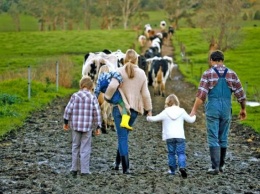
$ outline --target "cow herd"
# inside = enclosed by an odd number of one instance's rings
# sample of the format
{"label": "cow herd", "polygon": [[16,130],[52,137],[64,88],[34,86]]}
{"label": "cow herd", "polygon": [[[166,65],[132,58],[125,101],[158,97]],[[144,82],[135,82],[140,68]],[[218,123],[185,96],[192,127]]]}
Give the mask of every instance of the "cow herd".
{"label": "cow herd", "polygon": [[[172,72],[173,68],[178,66],[173,62],[173,58],[169,56],[162,56],[161,51],[162,51],[163,37],[162,32],[155,34],[153,30],[149,24],[146,24],[144,30],[145,35],[142,35],[144,42],[142,42],[143,46],[150,45],[143,55],[141,53],[138,57],[138,66],[145,71],[148,80],[148,84],[153,86],[154,95],[158,95],[165,96],[165,88],[166,80],[171,77]],[[90,52],[85,55],[82,70],[82,76],[88,76],[92,79],[95,85],[98,78],[100,68],[105,65],[110,71],[114,71],[118,68],[124,65],[124,61],[125,53],[119,49],[116,51],[111,51],[108,49],[104,49],[103,51],[95,52]],[[108,127],[114,129],[111,104],[110,104],[104,100],[104,95],[102,92],[98,98],[101,109],[103,121],[102,128],[102,132],[106,134]],[[150,36],[150,44],[146,41]],[[166,23],[161,22],[162,26],[166,26]],[[140,42],[140,36],[139,39]]]}
{"label": "cow herd", "polygon": [[160,30],[161,31],[157,32],[152,28],[150,24],[146,24],[144,27],[144,34],[139,36],[138,40],[140,44],[141,48],[144,44],[148,47],[148,49],[144,51],[144,57],[145,57],[148,68],[147,74],[148,78],[148,83],[154,87],[154,95],[158,94],[164,97],[165,93],[165,88],[166,80],[167,80],[169,76],[171,79],[171,73],[173,68],[178,66],[177,65],[173,63],[173,61],[172,57],[168,56],[163,56],[162,51],[162,45],[167,44],[169,43],[174,32],[173,27],[171,26],[166,30],[167,25],[165,21],[161,21],[160,24]]}

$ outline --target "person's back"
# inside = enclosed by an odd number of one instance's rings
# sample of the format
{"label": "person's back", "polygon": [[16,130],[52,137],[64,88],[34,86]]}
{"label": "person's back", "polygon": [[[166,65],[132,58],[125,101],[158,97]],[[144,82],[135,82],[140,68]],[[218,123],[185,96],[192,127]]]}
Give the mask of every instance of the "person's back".
{"label": "person's back", "polygon": [[[150,93],[148,88],[147,79],[146,75],[144,71],[138,67],[138,57],[135,52],[130,49],[128,53],[125,58],[125,62],[124,66],[117,69],[116,71],[120,73],[124,81],[124,83],[120,86],[119,90],[121,90],[123,95],[122,96],[122,97],[128,110],[131,108],[140,113],[143,114],[144,110],[143,109],[147,110],[151,110],[152,109]],[[118,88],[118,84],[116,80],[117,79],[112,79],[108,89],[105,94],[106,99],[110,99],[115,90]]]}
{"label": "person's back", "polygon": [[[152,115],[152,105],[146,77],[145,72],[138,67],[138,54],[132,49],[128,49],[125,56],[124,62],[124,66],[116,70],[122,75],[123,79],[123,83],[119,88],[119,83],[113,77],[106,91],[105,97],[108,101],[112,98],[117,89],[120,91],[122,97],[127,110],[130,112],[129,125],[132,126],[137,118],[138,114],[143,114],[144,110],[148,112],[147,115]],[[129,130],[124,127],[122,127],[120,123],[124,116],[123,112],[120,108],[120,106],[113,106],[113,115],[116,128],[118,142],[118,146],[117,153],[114,170],[119,170],[119,166],[122,161],[122,166],[123,174],[130,174],[129,167],[128,139]]]}
{"label": "person's back", "polygon": [[155,116],[147,116],[147,121],[151,121],[153,122],[158,121],[162,121],[163,124],[162,129],[162,140],[166,141],[168,152],[168,161],[169,169],[168,173],[174,176],[176,168],[176,159],[175,155],[177,155],[178,161],[179,170],[183,178],[187,178],[186,167],[185,143],[184,125],[184,121],[191,123],[195,122],[196,118],[196,115],[191,116],[187,114],[187,113],[184,109],[179,107],[180,104],[178,98],[173,93],[166,98],[165,103],[165,108],[162,112]]}
{"label": "person's back", "polygon": [[72,95],[64,111],[64,123],[63,127],[65,131],[69,129],[69,121],[70,123],[70,127],[72,130],[72,158],[71,173],[73,177],[77,176],[79,170],[82,176],[86,176],[91,173],[89,168],[90,164],[90,158],[92,139],[92,135],[93,129],[97,126],[99,127],[94,131],[99,131],[101,127],[102,122],[101,117],[101,113],[97,98],[91,92],[93,88],[93,83],[90,77],[86,76],[81,78],[80,83],[80,90]]}
{"label": "person's back", "polygon": [[168,138],[184,138],[185,140],[184,126],[184,122],[192,123],[194,122],[196,117],[192,117],[188,115],[186,111],[178,106],[171,106],[166,108],[165,109],[162,113],[161,113],[164,118],[162,121],[163,127],[163,140],[167,139]]}
{"label": "person's back", "polygon": [[207,126],[207,140],[209,148],[211,160],[211,166],[207,173],[212,175],[216,175],[224,171],[226,151],[228,146],[228,136],[231,122],[232,118],[232,111],[231,96],[232,92],[233,92],[241,106],[240,115],[239,115],[242,120],[246,118],[246,106],[245,108],[246,97],[239,79],[235,72],[227,68],[224,64],[224,55],[222,51],[217,50],[210,53],[210,68],[204,72],[201,78],[196,97],[192,110],[190,115],[194,115],[199,107],[205,102],[206,128]]}
{"label": "person's back", "polygon": [[[136,65],[136,67],[134,67],[134,71],[135,75],[133,78],[129,78],[126,72],[126,66],[121,67],[117,70],[122,76],[123,80],[125,80],[124,84],[120,87],[120,89],[124,95],[127,100],[129,107],[130,107],[139,112],[143,113],[143,109],[139,109],[143,106],[147,110],[150,105],[150,94],[148,89],[149,88],[144,86],[147,85],[147,79],[144,71],[142,70]],[[148,102],[146,103],[142,104],[144,103],[142,102]]]}
{"label": "person's back", "polygon": [[184,126],[184,122],[193,123],[196,119],[196,115],[192,116],[188,115],[184,108],[179,107],[179,102],[177,98],[173,93],[166,98],[165,107],[165,108],[162,112],[155,116],[147,116],[147,121],[151,121],[155,122],[158,121],[162,121],[162,139],[164,140],[172,138],[181,138],[185,139]]}

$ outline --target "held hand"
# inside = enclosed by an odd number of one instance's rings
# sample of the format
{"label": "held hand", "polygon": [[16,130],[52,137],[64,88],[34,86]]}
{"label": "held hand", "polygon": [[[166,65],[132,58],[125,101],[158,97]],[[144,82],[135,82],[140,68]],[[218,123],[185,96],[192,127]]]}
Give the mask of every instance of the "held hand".
{"label": "held hand", "polygon": [[64,130],[67,131],[69,130],[69,125],[68,124],[64,124],[63,127]]}
{"label": "held hand", "polygon": [[196,112],[192,110],[190,114],[191,117],[197,114],[196,113]]}
{"label": "held hand", "polygon": [[147,116],[152,116],[152,111],[148,111]]}
{"label": "held hand", "polygon": [[247,116],[246,110],[242,109],[240,110],[239,119],[241,120],[245,120]]}

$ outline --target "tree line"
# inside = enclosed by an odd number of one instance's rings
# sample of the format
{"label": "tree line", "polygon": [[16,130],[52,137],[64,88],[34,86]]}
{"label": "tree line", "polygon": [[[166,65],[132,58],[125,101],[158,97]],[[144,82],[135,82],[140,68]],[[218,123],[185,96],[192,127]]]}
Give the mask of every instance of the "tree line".
{"label": "tree line", "polygon": [[[98,18],[101,20],[100,25],[100,29],[109,29],[120,28],[127,29],[133,26],[141,28],[143,21],[149,21],[149,16],[146,11],[157,10],[164,11],[169,24],[178,29],[180,19],[185,19],[187,24],[191,27],[199,27],[205,29],[205,38],[210,42],[215,41],[224,50],[235,46],[239,37],[239,32],[241,28],[241,22],[243,14],[243,10],[251,8],[257,4],[257,0],[170,0],[0,0],[0,13],[7,13],[11,16],[17,31],[21,31],[20,24],[20,18],[22,14],[29,15],[37,19],[40,31],[53,30],[72,30],[76,29],[83,24],[85,30],[91,30],[92,19]],[[255,14],[259,11],[256,9]]]}

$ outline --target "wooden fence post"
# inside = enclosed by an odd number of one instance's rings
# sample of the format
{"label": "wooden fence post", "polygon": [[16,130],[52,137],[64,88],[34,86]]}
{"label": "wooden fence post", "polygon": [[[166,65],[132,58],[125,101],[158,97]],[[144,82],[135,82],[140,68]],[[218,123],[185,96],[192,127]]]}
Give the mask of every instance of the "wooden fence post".
{"label": "wooden fence post", "polygon": [[56,65],[56,90],[58,93],[59,81],[59,65],[57,60]]}
{"label": "wooden fence post", "polygon": [[28,66],[28,100],[30,100],[31,96],[31,68],[32,67]]}

